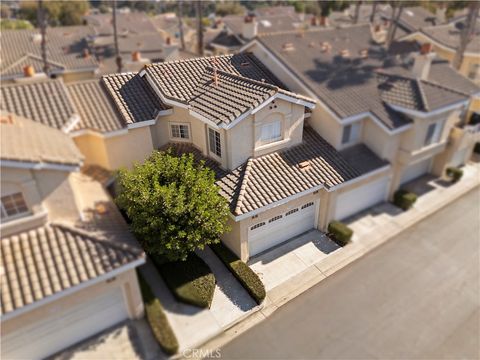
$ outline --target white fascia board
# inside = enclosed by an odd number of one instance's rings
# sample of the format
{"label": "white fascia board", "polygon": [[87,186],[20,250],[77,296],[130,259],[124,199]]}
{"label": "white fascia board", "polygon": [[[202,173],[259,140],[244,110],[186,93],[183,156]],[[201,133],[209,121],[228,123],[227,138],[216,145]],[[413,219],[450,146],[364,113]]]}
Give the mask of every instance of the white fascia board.
{"label": "white fascia board", "polygon": [[280,93],[279,93],[275,96],[279,98],[298,105],[302,105],[310,109],[311,109],[315,108],[316,104],[316,103],[309,102],[304,100],[293,97],[286,94]]}
{"label": "white fascia board", "polygon": [[387,165],[382,167],[378,169],[372,171],[360,176],[353,179],[327,189],[328,192],[332,192],[340,189],[344,187],[349,186],[365,179],[376,175],[380,173],[385,172],[391,168],[390,164]]}
{"label": "white fascia board", "polygon": [[67,289],[49,296],[1,316],[0,318],[2,322],[28,312],[36,308],[43,306],[60,299],[61,298],[70,295],[94,285],[108,280],[122,273],[135,268],[142,265],[146,262],[145,258],[141,258],[118,268],[110,272],[101,275],[93,279],[89,280]]}
{"label": "white fascia board", "polygon": [[24,169],[41,170],[47,169],[48,170],[54,170],[70,172],[74,172],[80,170],[80,165],[65,165],[49,163],[39,162],[41,163],[27,162],[8,160],[0,160],[0,167],[7,167]]}
{"label": "white fascia board", "polygon": [[95,130],[89,129],[84,129],[69,133],[70,137],[77,137],[86,135],[90,135],[98,137],[103,139],[106,138],[110,138],[118,136],[126,135],[128,133],[128,129],[124,128],[121,129],[103,133]]}
{"label": "white fascia board", "polygon": [[219,129],[223,128],[223,126],[219,126],[207,118],[201,115],[190,109],[189,112],[189,114],[207,124],[213,128],[218,130]]}
{"label": "white fascia board", "polygon": [[151,126],[156,124],[156,119],[150,119],[152,120],[147,120],[129,124],[127,124],[127,128],[130,129],[134,129],[144,127]]}
{"label": "white fascia board", "polygon": [[[443,50],[448,51],[453,53],[457,50],[439,42],[433,38],[429,35],[422,31],[416,31],[401,38],[401,40],[407,40],[414,39],[415,35],[421,35],[425,36],[428,40],[430,42]],[[470,56],[475,57],[479,55],[478,53],[472,52],[466,52],[465,51],[464,56]]]}
{"label": "white fascia board", "polygon": [[336,120],[343,126],[351,124],[356,122],[366,117],[370,118],[383,130],[390,135],[395,135],[399,133],[404,132],[412,127],[411,123],[395,129],[390,129],[377,117],[373,114],[368,111],[361,113],[341,119],[337,117]]}
{"label": "white fascia board", "polygon": [[258,214],[279,206],[280,206],[293,200],[304,196],[324,188],[324,185],[318,185],[306,190],[290,196],[281,200],[274,202],[268,205],[243,214],[238,216],[234,216],[233,218],[236,222],[241,221],[247,218]]}
{"label": "white fascia board", "polygon": [[169,108],[171,109],[162,110],[158,111],[157,116],[156,114],[156,119],[158,119],[158,117],[165,116],[173,114],[173,109]]}
{"label": "white fascia board", "polygon": [[412,116],[422,118],[427,118],[433,116],[464,106],[468,106],[469,101],[468,99],[463,101],[454,103],[450,105],[446,106],[443,107],[433,111],[427,112],[418,111],[405,108],[396,105],[390,104],[389,105],[391,108],[395,110],[406,114]]}

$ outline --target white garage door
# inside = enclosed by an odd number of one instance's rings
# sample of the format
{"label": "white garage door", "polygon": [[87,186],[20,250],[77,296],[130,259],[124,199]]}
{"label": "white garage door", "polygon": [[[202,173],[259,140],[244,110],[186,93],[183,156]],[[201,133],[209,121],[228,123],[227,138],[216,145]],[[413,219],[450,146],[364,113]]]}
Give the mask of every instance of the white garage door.
{"label": "white garage door", "polygon": [[337,199],[335,215],[335,220],[341,220],[381,202],[386,200],[388,193],[388,184],[389,186],[388,176],[379,179],[365,185],[339,195]]}
{"label": "white garage door", "polygon": [[463,165],[464,165],[467,152],[468,148],[464,148],[464,149],[457,151],[452,158],[451,162],[451,166],[456,167]]}
{"label": "white garage door", "polygon": [[121,290],[121,288],[94,298],[80,305],[48,314],[48,319],[35,323],[27,325],[10,334],[2,335],[1,344],[1,351],[2,359],[42,359],[101,331],[128,318]]}
{"label": "white garage door", "polygon": [[415,179],[423,175],[427,174],[430,170],[432,160],[430,157],[429,159],[421,161],[407,167],[401,179],[400,185],[410,181]]}
{"label": "white garage door", "polygon": [[250,226],[248,235],[250,256],[253,256],[276,245],[286,241],[295,236],[314,228],[315,224],[315,217],[318,201],[312,201],[292,209],[287,212]]}

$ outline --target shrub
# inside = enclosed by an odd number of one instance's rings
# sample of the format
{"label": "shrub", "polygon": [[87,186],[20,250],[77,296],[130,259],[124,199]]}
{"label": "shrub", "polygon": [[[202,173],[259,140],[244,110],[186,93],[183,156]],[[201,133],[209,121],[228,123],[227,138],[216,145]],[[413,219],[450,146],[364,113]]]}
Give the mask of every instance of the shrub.
{"label": "shrub", "polygon": [[215,289],[215,278],[210,268],[203,260],[192,252],[185,261],[165,261],[165,259],[157,255],[151,256],[153,261],[166,284],[178,300],[185,303],[204,308],[210,307]]}
{"label": "shrub", "polygon": [[154,335],[160,346],[167,354],[172,355],[178,351],[179,345],[176,337],[169,323],[159,299],[155,297],[150,287],[143,277],[138,273],[139,282],[143,299],[145,306],[146,317]]}
{"label": "shrub", "polygon": [[244,287],[247,291],[255,300],[259,304],[264,300],[266,293],[264,285],[258,276],[247,264],[242,261],[229,249],[221,243],[210,245],[210,246],[215,253],[232,273]]}
{"label": "shrub", "polygon": [[474,147],[474,150],[473,150],[476,154],[480,154],[480,142],[477,142]]}
{"label": "shrub", "polygon": [[329,233],[330,233],[336,242],[341,246],[345,246],[350,240],[353,234],[353,230],[343,223],[338,221],[333,221],[329,224],[328,229]]}
{"label": "shrub", "polygon": [[406,211],[407,210],[413,206],[417,199],[417,195],[416,194],[403,189],[402,189],[395,191],[394,197],[394,201],[393,201],[396,206]]}
{"label": "shrub", "polygon": [[446,173],[449,178],[451,178],[452,182],[456,183],[457,182],[462,178],[463,174],[463,170],[455,167],[450,167],[446,169]]}

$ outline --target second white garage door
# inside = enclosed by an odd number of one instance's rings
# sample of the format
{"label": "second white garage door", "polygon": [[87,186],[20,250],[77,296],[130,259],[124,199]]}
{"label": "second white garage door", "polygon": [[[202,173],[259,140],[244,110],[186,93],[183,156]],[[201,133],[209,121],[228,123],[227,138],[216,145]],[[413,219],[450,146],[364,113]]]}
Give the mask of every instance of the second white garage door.
{"label": "second white garage door", "polygon": [[95,297],[79,305],[53,313],[47,315],[45,320],[29,324],[12,333],[2,334],[1,349],[2,359],[42,359],[99,332],[128,318],[126,309],[121,289],[120,288]]}
{"label": "second white garage door", "polygon": [[250,257],[255,255],[302,233],[314,228],[315,226],[315,219],[316,209],[318,205],[318,201],[312,201],[292,209],[287,212],[255,224],[250,227],[248,232],[249,246],[249,251]]}
{"label": "second white garage door", "polygon": [[352,215],[370,207],[387,199],[389,182],[388,181],[388,176],[386,176],[377,180],[344,193],[340,194],[337,198],[335,216],[335,220],[342,220]]}
{"label": "second white garage door", "polygon": [[413,180],[419,177],[428,173],[429,173],[431,167],[432,159],[430,158],[425,160],[424,160],[409,166],[405,170],[403,175],[402,176],[400,184],[404,184],[405,183]]}

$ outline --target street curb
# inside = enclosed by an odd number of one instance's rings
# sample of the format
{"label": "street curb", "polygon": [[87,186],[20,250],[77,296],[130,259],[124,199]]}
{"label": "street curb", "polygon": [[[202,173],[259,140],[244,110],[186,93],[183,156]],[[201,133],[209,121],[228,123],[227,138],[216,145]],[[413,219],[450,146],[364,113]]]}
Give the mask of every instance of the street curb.
{"label": "street curb", "polygon": [[[210,349],[215,348],[219,348],[231,341],[237,336],[271,316],[277,309],[299,296],[312,287],[327,279],[332,275],[383,245],[392,239],[413,226],[441,210],[447,205],[453,202],[474,189],[480,186],[480,182],[478,181],[467,186],[463,187],[452,196],[441,202],[433,208],[421,213],[412,221],[400,227],[387,236],[371,245],[366,247],[357,245],[359,247],[352,249],[351,253],[345,254],[345,258],[328,268],[326,273],[324,270],[320,270],[317,266],[320,262],[313,264],[308,268],[316,267],[318,271],[325,276],[316,281],[309,283],[305,288],[305,284],[299,284],[294,290],[289,293],[290,296],[282,297],[279,301],[271,302],[267,291],[267,297],[262,305],[262,309],[259,309],[254,312],[248,313],[233,325],[228,327],[224,332],[219,335],[218,334],[205,341],[202,345],[211,344]],[[260,310],[264,310],[261,311],[263,318],[258,321],[252,321],[248,324],[245,322],[254,314]],[[235,328],[241,325],[245,327],[238,332]],[[328,270],[335,269],[333,272]]]}

